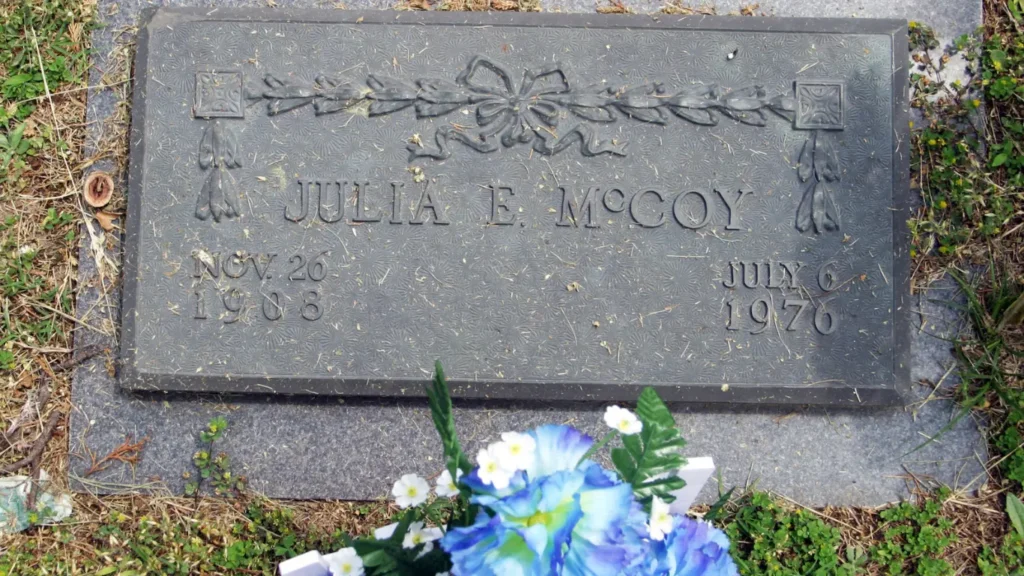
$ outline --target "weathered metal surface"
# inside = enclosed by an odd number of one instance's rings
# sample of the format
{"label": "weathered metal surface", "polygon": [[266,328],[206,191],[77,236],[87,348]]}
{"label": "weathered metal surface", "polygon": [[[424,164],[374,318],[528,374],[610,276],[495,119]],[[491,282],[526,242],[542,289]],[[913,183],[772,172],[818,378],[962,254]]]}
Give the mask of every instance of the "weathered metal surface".
{"label": "weathered metal surface", "polygon": [[443,359],[460,397],[626,399],[648,384],[673,400],[867,405],[895,403],[908,383],[906,68],[906,23],[891,21],[744,19],[178,9],[157,11],[140,35],[134,103],[124,286],[121,383],[131,389],[362,395],[418,395],[435,358]]}

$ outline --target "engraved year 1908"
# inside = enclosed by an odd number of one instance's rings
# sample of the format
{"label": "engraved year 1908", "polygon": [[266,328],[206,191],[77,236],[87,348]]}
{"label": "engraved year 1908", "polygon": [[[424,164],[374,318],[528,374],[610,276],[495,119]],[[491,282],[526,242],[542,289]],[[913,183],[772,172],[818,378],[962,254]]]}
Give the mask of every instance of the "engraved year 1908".
{"label": "engraved year 1908", "polygon": [[[291,312],[309,321],[319,320],[323,314],[319,289],[295,284],[310,281],[317,284],[327,277],[327,251],[312,255],[294,254],[278,265],[278,253],[249,254],[239,251],[225,255],[204,250],[197,250],[192,253],[194,263],[193,318],[197,320],[209,320],[212,316],[228,325],[247,318],[247,312],[255,307],[266,321],[278,321]],[[275,277],[284,279],[292,290],[280,290],[269,288],[269,281]],[[251,294],[243,288],[246,276],[259,282]],[[203,283],[205,279],[213,280],[211,287]]]}

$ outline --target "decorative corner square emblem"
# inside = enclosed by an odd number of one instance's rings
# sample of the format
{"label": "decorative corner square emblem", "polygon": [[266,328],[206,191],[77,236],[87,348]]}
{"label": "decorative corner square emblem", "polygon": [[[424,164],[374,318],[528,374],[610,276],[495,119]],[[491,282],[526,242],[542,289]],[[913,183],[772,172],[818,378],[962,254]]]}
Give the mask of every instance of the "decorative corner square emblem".
{"label": "decorative corner square emblem", "polygon": [[795,89],[797,104],[795,123],[795,128],[810,130],[818,129],[833,130],[842,130],[844,126],[844,87],[842,82],[831,80],[797,80]]}
{"label": "decorative corner square emblem", "polygon": [[194,114],[198,118],[206,118],[223,117],[244,118],[244,108],[241,72],[197,72],[196,77],[196,86]]}

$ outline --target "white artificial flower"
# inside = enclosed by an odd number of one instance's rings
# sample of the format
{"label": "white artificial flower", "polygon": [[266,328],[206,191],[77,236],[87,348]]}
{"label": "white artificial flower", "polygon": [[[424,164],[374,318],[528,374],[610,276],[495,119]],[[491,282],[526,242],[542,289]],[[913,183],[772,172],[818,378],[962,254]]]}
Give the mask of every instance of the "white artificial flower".
{"label": "white artificial flower", "polygon": [[627,409],[612,405],[607,408],[604,415],[604,420],[607,425],[625,435],[632,435],[641,432],[642,428],[642,424],[634,413]]}
{"label": "white artificial flower", "polygon": [[443,498],[451,497],[459,494],[459,490],[457,484],[458,479],[461,479],[463,473],[461,470],[457,470],[456,479],[454,482],[448,469],[445,469],[436,480],[436,485],[435,492],[438,497]]}
{"label": "white artificial flower", "polygon": [[353,547],[343,548],[334,553],[323,556],[323,560],[327,562],[329,570],[332,576],[362,576],[364,572],[363,562]]}
{"label": "white artificial flower", "polygon": [[658,497],[654,495],[651,507],[651,514],[648,527],[650,537],[654,540],[661,541],[673,530],[673,519],[669,511],[669,505]]}
{"label": "white artificial flower", "polygon": [[487,449],[482,449],[478,452],[477,459],[478,469],[477,473],[482,483],[493,486],[496,490],[502,490],[508,487],[510,482],[512,473],[503,468],[500,464],[499,458],[492,446]]}
{"label": "white artificial flower", "polygon": [[433,549],[433,542],[439,539],[443,536],[442,529],[435,527],[431,527],[425,528],[423,522],[414,522],[410,524],[403,541],[403,548],[410,549],[422,544],[430,545],[428,551]]}
{"label": "white artificial flower", "polygon": [[418,560],[427,554],[434,550],[434,542],[427,542],[423,547],[423,549],[416,555],[415,560]]}
{"label": "white artificial flower", "polygon": [[515,432],[506,432],[501,435],[502,441],[493,445],[496,452],[499,456],[499,465],[511,472],[528,469],[533,462],[536,443],[532,436]]}
{"label": "white artificial flower", "polygon": [[429,485],[426,480],[415,474],[405,474],[395,484],[392,490],[392,494],[395,498],[396,502],[400,508],[408,508],[414,506],[418,506],[426,501],[429,494]]}
{"label": "white artificial flower", "polygon": [[374,529],[374,538],[378,540],[386,540],[391,538],[395,531],[399,523],[395,522],[388,525],[384,526]]}

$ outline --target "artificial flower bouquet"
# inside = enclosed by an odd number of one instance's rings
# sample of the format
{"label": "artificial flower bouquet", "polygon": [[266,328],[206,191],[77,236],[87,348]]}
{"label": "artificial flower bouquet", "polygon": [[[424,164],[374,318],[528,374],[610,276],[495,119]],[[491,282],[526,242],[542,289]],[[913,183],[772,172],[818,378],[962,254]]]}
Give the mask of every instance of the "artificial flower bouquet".
{"label": "artificial flower bouquet", "polygon": [[[611,430],[599,441],[568,425],[546,425],[523,433],[505,432],[498,441],[477,452],[475,467],[461,449],[453,422],[451,401],[441,364],[437,363],[434,378],[427,391],[432,417],[442,441],[446,467],[437,478],[433,499],[428,481],[412,473],[401,477],[391,491],[398,506],[404,510],[398,522],[375,530],[373,537],[351,540],[349,546],[316,560],[333,576],[435,575],[476,576],[702,576],[737,575],[726,536],[708,523],[668,513],[672,494],[686,484],[676,473],[686,463],[679,452],[685,445],[666,406],[651,387],[642,391],[635,413],[615,405],[607,409],[603,418]],[[614,470],[605,470],[591,458],[610,445]]]}

